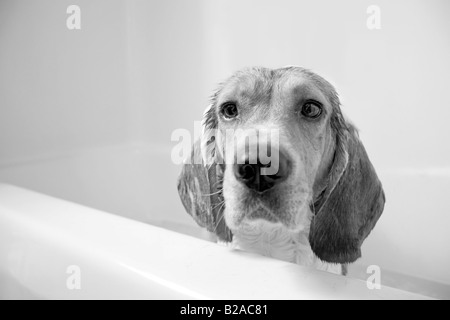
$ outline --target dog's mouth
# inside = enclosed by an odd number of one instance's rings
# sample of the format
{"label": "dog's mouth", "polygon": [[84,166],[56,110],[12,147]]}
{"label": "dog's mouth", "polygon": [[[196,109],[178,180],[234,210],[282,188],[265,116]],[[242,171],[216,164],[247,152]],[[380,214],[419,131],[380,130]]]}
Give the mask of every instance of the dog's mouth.
{"label": "dog's mouth", "polygon": [[227,223],[231,229],[241,229],[242,227],[252,225],[258,222],[263,221],[267,223],[284,225],[287,227],[291,224],[290,215],[283,214],[278,206],[272,204],[263,197],[258,197],[247,195],[239,207],[235,207],[228,212],[230,218]]}
{"label": "dog's mouth", "polygon": [[266,207],[261,203],[259,203],[261,204],[257,207],[253,209],[247,214],[245,216],[246,220],[253,221],[261,219],[272,223],[279,223],[281,222],[279,216],[275,215],[277,214],[272,210]]}
{"label": "dog's mouth", "polygon": [[296,232],[309,224],[311,219],[310,200],[309,193],[297,193],[298,189],[287,188],[284,192],[270,191],[264,194],[259,194],[247,189],[241,189],[239,193],[233,188],[233,194],[226,199],[227,203],[225,207],[225,219],[226,223],[230,229],[236,231],[249,226],[264,222],[270,225],[279,225]]}

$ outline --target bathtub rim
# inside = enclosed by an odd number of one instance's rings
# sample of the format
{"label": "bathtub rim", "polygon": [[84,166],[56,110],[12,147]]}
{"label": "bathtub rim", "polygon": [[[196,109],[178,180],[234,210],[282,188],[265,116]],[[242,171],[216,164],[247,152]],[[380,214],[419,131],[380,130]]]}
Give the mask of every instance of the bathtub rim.
{"label": "bathtub rim", "polygon": [[[431,299],[426,296],[384,286],[379,290],[368,290],[364,281],[340,276],[244,252],[235,251],[213,243],[77,204],[7,184],[0,184],[0,259],[5,262],[0,265],[0,275],[14,275],[16,281],[41,298],[50,299],[76,299],[80,298],[99,299],[117,298],[206,299]],[[98,278],[84,280],[92,288],[92,292],[72,292],[57,283],[63,281],[68,277],[64,272],[52,276],[63,265],[75,259],[83,260],[84,269],[91,270]],[[108,277],[115,274],[116,287],[124,286],[130,291],[126,294],[111,290]],[[40,256],[54,255],[54,266],[42,264]],[[150,249],[158,258],[140,255]],[[126,231],[127,237],[118,241],[119,230]],[[13,269],[17,262],[11,261],[11,256],[15,257],[22,269]],[[39,281],[40,278],[51,279],[47,286]],[[265,286],[257,286],[261,277],[265,279]],[[30,243],[40,244],[31,252]],[[40,266],[34,271],[28,267],[33,264]],[[283,283],[283,291],[273,290]],[[0,290],[0,295],[4,298],[9,294]],[[126,283],[141,284],[134,288]],[[103,227],[100,236],[98,230],[99,224]],[[281,278],[267,277],[276,274]],[[225,268],[222,261],[228,261]],[[24,202],[24,196],[29,200]]]}

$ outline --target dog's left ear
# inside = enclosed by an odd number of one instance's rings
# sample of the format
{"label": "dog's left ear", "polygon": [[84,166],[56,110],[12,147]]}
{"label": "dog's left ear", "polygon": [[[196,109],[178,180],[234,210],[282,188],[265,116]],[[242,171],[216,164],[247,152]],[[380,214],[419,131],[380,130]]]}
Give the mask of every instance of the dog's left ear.
{"label": "dog's left ear", "polygon": [[361,257],[361,245],[376,224],[384,209],[385,197],[381,184],[355,129],[343,119],[339,109],[331,118],[331,125],[336,135],[336,146],[334,158],[328,177],[327,187],[314,205],[315,212],[310,229],[309,241],[313,251],[320,259],[327,262],[344,264],[351,263]]}
{"label": "dog's left ear", "polygon": [[179,195],[186,210],[200,226],[204,227],[209,231],[215,234],[221,240],[227,242],[231,242],[232,238],[232,234],[230,230],[226,225],[223,215],[224,207],[224,202],[222,194],[222,183],[224,166],[218,160],[219,154],[216,149],[215,132],[217,128],[217,118],[211,105],[205,112],[203,120],[203,132],[201,138],[196,141],[192,148],[191,156],[183,166],[182,171],[178,179],[178,189]]}

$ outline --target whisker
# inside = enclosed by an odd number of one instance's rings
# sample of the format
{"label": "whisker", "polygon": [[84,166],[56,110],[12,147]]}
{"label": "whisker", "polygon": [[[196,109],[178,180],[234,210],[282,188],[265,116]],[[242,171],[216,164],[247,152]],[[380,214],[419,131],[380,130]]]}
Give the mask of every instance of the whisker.
{"label": "whisker", "polygon": [[218,190],[218,191],[213,193],[207,194],[202,194],[202,196],[206,196],[204,197],[209,196],[210,196],[214,195],[219,194],[223,191],[222,190]]}
{"label": "whisker", "polygon": [[225,205],[225,201],[223,201],[225,200],[221,201],[216,205],[211,209],[213,210],[222,205]]}

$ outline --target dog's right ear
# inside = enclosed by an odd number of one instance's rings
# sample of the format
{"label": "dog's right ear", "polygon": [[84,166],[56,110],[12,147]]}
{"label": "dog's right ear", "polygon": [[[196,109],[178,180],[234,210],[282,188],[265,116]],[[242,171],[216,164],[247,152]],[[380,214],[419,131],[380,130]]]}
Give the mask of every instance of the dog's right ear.
{"label": "dog's right ear", "polygon": [[216,138],[215,134],[217,127],[217,116],[212,104],[204,113],[203,122],[203,130],[201,138],[194,143],[190,158],[187,159],[183,165],[182,171],[178,179],[178,191],[183,204],[186,210],[200,226],[204,227],[209,231],[217,235],[220,240],[227,242],[231,242],[232,238],[231,230],[227,227],[223,216],[225,205],[222,193],[222,189],[223,173],[224,167],[221,161],[218,161],[219,154],[216,149]]}

